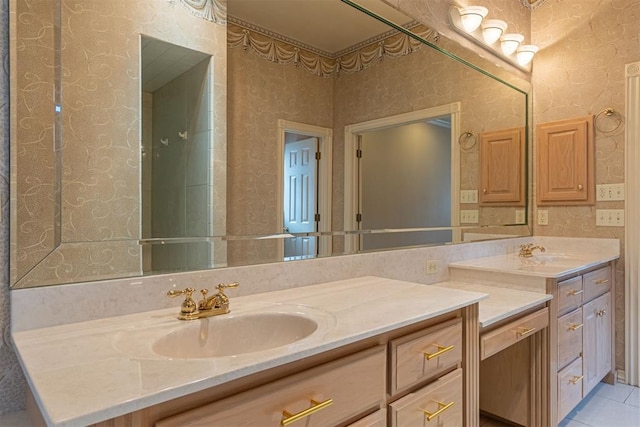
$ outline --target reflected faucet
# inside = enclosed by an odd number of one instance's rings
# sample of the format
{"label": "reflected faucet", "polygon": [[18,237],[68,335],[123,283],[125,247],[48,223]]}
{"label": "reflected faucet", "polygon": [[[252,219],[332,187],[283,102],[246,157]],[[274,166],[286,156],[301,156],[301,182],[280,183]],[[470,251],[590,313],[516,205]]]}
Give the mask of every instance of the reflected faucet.
{"label": "reflected faucet", "polygon": [[519,245],[520,250],[518,256],[521,257],[528,258],[533,256],[533,251],[537,249],[541,252],[545,252],[547,250],[542,246],[535,246],[531,243],[527,244]]}

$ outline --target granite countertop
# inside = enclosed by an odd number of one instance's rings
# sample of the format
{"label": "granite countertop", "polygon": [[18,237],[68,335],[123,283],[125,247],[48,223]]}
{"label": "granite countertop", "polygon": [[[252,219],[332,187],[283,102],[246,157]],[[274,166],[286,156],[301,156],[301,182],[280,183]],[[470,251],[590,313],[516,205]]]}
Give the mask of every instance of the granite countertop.
{"label": "granite countertop", "polygon": [[294,343],[263,351],[225,357],[190,359],[174,359],[156,354],[151,348],[154,340],[188,324],[175,318],[179,307],[14,333],[13,338],[17,353],[37,402],[48,424],[54,426],[81,426],[98,422],[231,381],[238,378],[292,362],[428,319],[481,301],[487,294],[444,287],[424,285],[374,277],[359,278],[242,297],[231,298],[232,313],[221,317],[260,312],[293,312],[316,321],[318,326],[314,333]]}
{"label": "granite countertop", "polygon": [[488,298],[482,300],[479,305],[479,322],[481,328],[485,328],[498,322],[518,314],[552,299],[552,295],[543,293],[511,289],[500,286],[492,286],[485,284],[478,284],[465,282],[451,281],[434,284],[434,286],[443,287],[449,289],[477,292],[487,294]]}

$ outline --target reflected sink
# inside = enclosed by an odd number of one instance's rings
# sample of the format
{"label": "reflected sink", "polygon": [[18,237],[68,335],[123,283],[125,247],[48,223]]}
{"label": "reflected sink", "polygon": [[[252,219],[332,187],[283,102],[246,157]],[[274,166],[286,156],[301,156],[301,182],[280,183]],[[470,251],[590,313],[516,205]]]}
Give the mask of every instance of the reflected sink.
{"label": "reflected sink", "polygon": [[310,335],[319,327],[315,321],[297,314],[272,312],[236,315],[226,315],[191,321],[159,338],[152,344],[152,350],[157,354],[174,358],[205,358],[231,356],[267,350],[293,343]]}

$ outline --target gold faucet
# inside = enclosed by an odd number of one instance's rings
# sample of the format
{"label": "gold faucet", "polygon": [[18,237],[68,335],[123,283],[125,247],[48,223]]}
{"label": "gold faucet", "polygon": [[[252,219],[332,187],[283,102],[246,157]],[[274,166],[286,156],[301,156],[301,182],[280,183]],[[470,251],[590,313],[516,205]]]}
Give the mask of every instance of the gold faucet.
{"label": "gold faucet", "polygon": [[541,252],[545,252],[547,250],[542,246],[535,246],[531,243],[527,244],[519,245],[520,250],[518,256],[528,258],[533,256],[533,251],[537,249],[541,251]]}
{"label": "gold faucet", "polygon": [[195,288],[187,288],[183,290],[171,290],[167,292],[167,296],[172,297],[176,297],[181,295],[185,295],[185,299],[182,304],[180,312],[177,318],[181,320],[192,320],[230,313],[229,300],[222,289],[229,288],[238,287],[240,283],[234,282],[227,284],[220,284],[215,287],[218,291],[214,296],[206,297],[209,291],[206,289],[201,290],[202,298],[197,305],[191,296],[195,292]]}

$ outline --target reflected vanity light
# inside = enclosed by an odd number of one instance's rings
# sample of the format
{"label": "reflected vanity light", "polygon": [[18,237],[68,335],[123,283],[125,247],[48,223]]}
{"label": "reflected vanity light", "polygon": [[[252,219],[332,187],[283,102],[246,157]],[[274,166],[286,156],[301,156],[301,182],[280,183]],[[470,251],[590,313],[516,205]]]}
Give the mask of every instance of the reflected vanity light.
{"label": "reflected vanity light", "polygon": [[488,13],[488,9],[484,7],[480,6],[467,6],[459,9],[461,23],[463,27],[466,32],[471,33],[480,27],[483,19]]}
{"label": "reflected vanity light", "polygon": [[535,54],[538,50],[538,47],[534,45],[521,45],[517,50],[516,56],[519,64],[523,66],[529,64],[532,60]]}
{"label": "reflected vanity light", "polygon": [[503,35],[500,39],[501,41],[500,45],[503,53],[508,56],[514,53],[518,48],[520,44],[524,41],[524,37],[520,34],[510,33],[512,34],[507,34]]}
{"label": "reflected vanity light", "polygon": [[470,40],[483,49],[518,69],[527,73],[531,71],[530,63],[538,50],[534,45],[524,45],[524,35],[515,33],[504,33],[509,25],[504,20],[496,19],[484,19],[490,14],[486,8],[479,6],[458,7],[452,4],[449,9],[450,24],[453,30]]}
{"label": "reflected vanity light", "polygon": [[496,19],[487,19],[482,24],[482,33],[484,41],[489,45],[491,45],[498,41],[507,27],[507,23],[504,21]]}

